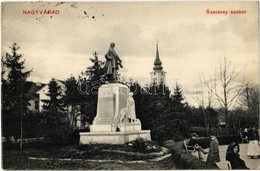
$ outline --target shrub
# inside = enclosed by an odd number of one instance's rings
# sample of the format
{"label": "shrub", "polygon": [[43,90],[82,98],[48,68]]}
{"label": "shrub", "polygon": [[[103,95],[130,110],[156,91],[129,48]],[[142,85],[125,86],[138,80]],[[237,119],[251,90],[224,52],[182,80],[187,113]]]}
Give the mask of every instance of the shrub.
{"label": "shrub", "polygon": [[217,137],[218,141],[219,141],[219,145],[226,145],[231,143],[232,142],[240,142],[241,140],[239,136],[240,135],[230,135],[228,136],[223,136]]}
{"label": "shrub", "polygon": [[143,139],[143,138],[140,137],[138,138],[137,139],[130,142],[131,145],[132,143],[132,145],[137,152],[140,152],[145,153],[146,151],[146,145]]}
{"label": "shrub", "polygon": [[184,138],[184,136],[180,133],[182,132],[176,131],[178,132],[174,132],[172,138],[173,140],[177,142],[183,140]]}
{"label": "shrub", "polygon": [[178,169],[195,169],[199,170],[204,169],[210,170],[208,169],[220,169],[216,166],[213,166],[206,163],[196,158],[195,156],[191,155],[191,153],[187,151],[183,148],[183,141],[181,141],[174,144],[175,145],[165,146],[169,148],[170,148],[172,154],[172,158]]}
{"label": "shrub", "polygon": [[145,141],[146,149],[145,151],[146,153],[159,152],[163,149],[160,148],[162,147],[158,145],[156,141]]}
{"label": "shrub", "polygon": [[[227,145],[231,143],[232,142],[240,142],[240,137],[237,135],[231,135],[229,136],[217,136],[218,142],[219,140],[219,145]],[[198,144],[203,148],[209,148],[210,142],[210,140],[211,142],[210,137],[199,137],[196,139],[197,143]]]}

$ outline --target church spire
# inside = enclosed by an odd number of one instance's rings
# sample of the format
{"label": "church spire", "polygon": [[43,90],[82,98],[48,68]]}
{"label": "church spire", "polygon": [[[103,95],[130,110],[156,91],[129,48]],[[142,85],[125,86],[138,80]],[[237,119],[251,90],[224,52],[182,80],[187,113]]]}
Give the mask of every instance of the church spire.
{"label": "church spire", "polygon": [[160,85],[165,84],[166,71],[165,73],[163,70],[162,63],[160,59],[159,53],[158,42],[156,44],[156,57],[154,62],[153,71],[149,74],[151,74],[151,84]]}
{"label": "church spire", "polygon": [[159,57],[158,43],[157,41],[156,48],[156,58],[154,62],[154,65],[153,70],[157,71],[160,70],[160,71],[164,68],[160,65],[162,65],[162,63]]}

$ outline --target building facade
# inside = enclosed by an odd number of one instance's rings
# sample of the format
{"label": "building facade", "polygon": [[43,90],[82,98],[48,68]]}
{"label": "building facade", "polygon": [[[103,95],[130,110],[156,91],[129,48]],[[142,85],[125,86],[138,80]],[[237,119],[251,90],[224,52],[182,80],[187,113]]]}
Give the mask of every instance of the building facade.
{"label": "building facade", "polygon": [[[30,99],[29,102],[30,106],[28,106],[29,110],[35,112],[41,112],[43,111],[43,107],[44,103],[42,100],[46,100],[49,99],[49,96],[45,95],[49,92],[49,88],[48,84],[36,83],[32,83],[31,89],[30,89],[28,94],[29,94]],[[61,91],[62,95],[65,95],[66,87],[63,81],[57,80],[56,79],[57,85],[61,87]]]}

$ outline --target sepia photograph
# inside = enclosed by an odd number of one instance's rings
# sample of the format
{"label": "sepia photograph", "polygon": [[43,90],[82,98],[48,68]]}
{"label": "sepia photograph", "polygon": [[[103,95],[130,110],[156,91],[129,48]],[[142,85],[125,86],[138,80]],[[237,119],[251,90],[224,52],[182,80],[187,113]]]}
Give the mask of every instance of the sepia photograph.
{"label": "sepia photograph", "polygon": [[70,1],[64,2],[30,1],[18,2],[4,0],[1,4],[1,169],[6,170],[183,170],[187,169],[200,170],[259,170],[260,166],[259,59],[259,1],[253,1],[98,1]]}

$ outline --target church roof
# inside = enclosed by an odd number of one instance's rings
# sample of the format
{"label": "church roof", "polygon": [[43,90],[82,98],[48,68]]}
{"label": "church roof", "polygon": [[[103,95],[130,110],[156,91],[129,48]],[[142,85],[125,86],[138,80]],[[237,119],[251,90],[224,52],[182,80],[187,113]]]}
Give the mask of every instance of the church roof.
{"label": "church roof", "polygon": [[157,44],[156,47],[157,45],[156,50],[156,58],[154,62],[154,66],[153,69],[156,70],[161,70],[164,68],[160,65],[162,65],[162,63],[159,57],[158,42]]}

